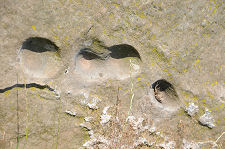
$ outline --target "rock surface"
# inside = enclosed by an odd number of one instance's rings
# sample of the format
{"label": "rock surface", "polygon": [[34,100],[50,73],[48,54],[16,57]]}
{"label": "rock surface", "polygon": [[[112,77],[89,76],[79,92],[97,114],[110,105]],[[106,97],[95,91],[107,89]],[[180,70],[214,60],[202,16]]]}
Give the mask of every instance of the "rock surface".
{"label": "rock surface", "polygon": [[[112,147],[123,148],[212,148],[225,148],[225,142],[225,78],[225,0],[165,0],[120,0],[116,1],[92,0],[56,0],[50,1],[40,0],[30,1],[26,0],[16,1],[5,0],[0,2],[0,82],[0,148],[69,148],[108,148]],[[81,59],[82,72],[75,67],[75,56],[82,48],[91,48],[97,51],[97,56],[104,59],[109,54],[110,58],[104,61],[96,60],[92,61]],[[151,87],[153,83],[163,78],[173,85],[179,105],[173,106],[169,100],[173,101],[167,91],[157,94]],[[59,53],[49,49],[56,48],[44,43],[37,44],[44,50],[23,51],[19,53],[24,42],[31,37],[35,37],[47,39],[60,49]],[[142,131],[135,131],[126,119],[133,116],[144,127]],[[125,50],[121,50],[118,45],[130,45],[138,52],[132,52],[140,55],[135,57]],[[110,107],[105,115],[110,115],[105,124],[101,126],[101,115],[104,107]],[[189,103],[193,103],[199,108],[193,115],[184,111],[190,107]],[[84,123],[88,125],[89,130],[79,126]],[[157,96],[164,97],[164,101],[156,100]],[[86,122],[86,117],[92,117],[92,121]],[[206,115],[205,108],[210,112],[210,117]],[[95,104],[92,99],[100,99]],[[104,48],[108,48],[108,52],[104,53]],[[139,60],[131,64],[132,59]],[[117,51],[112,53],[112,47]],[[19,61],[20,55],[23,61]],[[149,130],[154,127],[154,131]]]}

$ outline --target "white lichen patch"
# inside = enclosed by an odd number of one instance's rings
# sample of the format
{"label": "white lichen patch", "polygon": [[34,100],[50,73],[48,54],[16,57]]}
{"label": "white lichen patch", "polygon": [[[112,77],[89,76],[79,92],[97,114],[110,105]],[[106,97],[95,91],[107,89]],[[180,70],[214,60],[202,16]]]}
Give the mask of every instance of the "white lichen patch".
{"label": "white lichen patch", "polygon": [[77,114],[75,111],[67,110],[66,109],[65,113],[72,116],[76,116]]}
{"label": "white lichen patch", "polygon": [[109,122],[111,118],[111,115],[101,115],[101,122],[100,120],[101,125],[103,125]]}
{"label": "white lichen patch", "polygon": [[153,145],[151,144],[149,144],[147,140],[145,139],[147,138],[139,137],[138,140],[135,141],[134,144],[133,148],[137,148],[139,146],[148,146],[149,147]]}
{"label": "white lichen patch", "polygon": [[83,119],[87,122],[89,122],[93,120],[93,117],[86,117]]}
{"label": "white lichen patch", "polygon": [[149,129],[149,126],[143,126],[142,124],[144,120],[144,118],[140,117],[137,119],[133,116],[128,116],[127,121],[129,122],[133,129],[139,131],[137,132],[142,132]]}
{"label": "white lichen patch", "polygon": [[189,116],[192,116],[198,112],[199,110],[198,106],[193,103],[189,103],[189,105],[185,110]]}
{"label": "white lichen patch", "polygon": [[89,96],[89,92],[82,91],[81,94],[84,98],[83,97],[80,101],[82,106],[83,105],[87,105],[88,104]]}
{"label": "white lichen patch", "polygon": [[213,140],[199,142],[189,141],[185,139],[183,139],[183,148],[186,149],[191,149],[189,148],[194,149],[199,149],[206,148],[204,147],[208,148],[208,147],[205,146],[209,145],[211,146],[210,148],[213,149],[217,149],[218,147],[217,143],[215,142],[217,141],[211,141]]}
{"label": "white lichen patch", "polygon": [[87,105],[90,109],[95,110],[99,109],[97,108],[99,107],[95,104],[97,103],[90,103],[92,104],[88,103]]}
{"label": "white lichen patch", "polygon": [[85,122],[83,123],[82,124],[81,122],[80,127],[87,129],[89,132],[91,129],[91,125],[89,123]]}
{"label": "white lichen patch", "polygon": [[149,134],[152,134],[156,132],[156,127],[152,127],[147,130],[151,133]]}
{"label": "white lichen patch", "polygon": [[57,86],[55,86],[55,88],[53,92],[54,92],[57,99],[59,99],[61,96],[61,91],[57,89]]}
{"label": "white lichen patch", "polygon": [[86,98],[84,99],[88,99],[89,97],[89,92],[82,92],[84,97]]}
{"label": "white lichen patch", "polygon": [[100,118],[101,118],[101,122],[100,120],[101,125],[103,125],[109,122],[112,116],[107,114],[107,110],[109,109],[109,106],[108,106],[104,108],[102,113],[103,113]]}
{"label": "white lichen patch", "polygon": [[215,121],[212,116],[211,114],[211,110],[210,112],[207,108],[205,111],[205,114],[203,115],[199,118],[199,122],[203,125],[208,127],[211,128],[215,127],[214,123]]}
{"label": "white lichen patch", "polygon": [[186,149],[191,149],[189,148],[194,149],[199,149],[200,148],[198,144],[194,142],[190,142],[184,139],[183,140],[183,148]]}
{"label": "white lichen patch", "polygon": [[100,107],[97,106],[97,102],[98,104],[101,100],[99,98],[95,97],[92,99],[92,103],[88,103],[87,105],[90,109],[95,110],[96,110]]}
{"label": "white lichen patch", "polygon": [[142,118],[138,118],[138,120],[135,120],[137,119],[133,116],[129,116],[128,115],[127,120],[133,128],[135,130],[136,130],[141,127],[142,127],[142,123],[144,119]]}
{"label": "white lichen patch", "polygon": [[110,107],[111,106],[107,106],[105,107],[104,108],[102,113],[104,114],[107,114],[107,112]]}
{"label": "white lichen patch", "polygon": [[94,135],[94,131],[93,130],[89,130],[91,131],[88,131],[89,136],[90,136]]}
{"label": "white lichen patch", "polygon": [[167,141],[164,142],[161,144],[159,146],[164,149],[175,149],[176,147],[176,142],[174,141],[165,142]]}
{"label": "white lichen patch", "polygon": [[84,143],[83,146],[84,147],[88,149],[94,149],[95,147],[95,145],[100,144],[106,145],[103,147],[106,148],[109,144],[109,142],[104,136],[100,135],[95,135],[93,132],[91,136],[90,134],[90,137],[91,139]]}

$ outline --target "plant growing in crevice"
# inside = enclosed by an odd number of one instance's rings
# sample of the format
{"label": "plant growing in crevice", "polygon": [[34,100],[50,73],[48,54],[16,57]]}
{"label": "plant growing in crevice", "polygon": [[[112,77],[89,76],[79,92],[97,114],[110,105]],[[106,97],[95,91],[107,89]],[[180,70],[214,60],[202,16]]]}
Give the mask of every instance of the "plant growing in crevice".
{"label": "plant growing in crevice", "polygon": [[[83,125],[81,126],[89,129],[87,129],[88,131],[90,136],[90,140],[87,141],[83,146],[87,148],[122,148],[133,148],[148,147],[153,146],[148,142],[150,142],[149,138],[144,138],[153,132],[152,131],[150,125],[151,127],[152,122],[148,120],[141,117],[127,116],[128,115],[120,110],[120,105],[121,101],[119,97],[119,89],[118,87],[117,97],[115,105],[109,108],[110,107],[105,107],[101,115],[97,114],[98,112],[94,113],[96,114],[91,116],[94,117],[89,121],[87,127]],[[105,123],[101,123],[102,117],[102,115],[108,115],[110,114],[110,120],[106,121]],[[109,112],[106,111],[109,110]]]}

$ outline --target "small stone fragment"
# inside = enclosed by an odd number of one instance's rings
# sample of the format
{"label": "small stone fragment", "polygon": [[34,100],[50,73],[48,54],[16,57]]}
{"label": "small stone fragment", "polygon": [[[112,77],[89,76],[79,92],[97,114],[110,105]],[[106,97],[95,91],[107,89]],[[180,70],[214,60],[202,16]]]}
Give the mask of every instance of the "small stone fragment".
{"label": "small stone fragment", "polygon": [[199,120],[200,124],[204,125],[202,126],[207,126],[208,128],[212,128],[216,126],[213,124],[215,121],[211,115],[211,110],[210,112],[207,108],[205,111],[205,114],[200,117]]}
{"label": "small stone fragment", "polygon": [[107,123],[108,123],[111,118],[111,115],[101,115],[101,122],[99,122],[103,125]]}
{"label": "small stone fragment", "polygon": [[137,132],[142,132],[146,130],[149,130],[149,126],[148,125],[144,126],[143,126],[142,122],[143,124],[144,118],[140,117],[137,119],[133,116],[128,116],[127,121],[129,122],[133,129],[139,131]]}
{"label": "small stone fragment", "polygon": [[204,19],[201,24],[202,27],[205,27],[207,25],[207,21]]}
{"label": "small stone fragment", "polygon": [[89,121],[93,120],[93,117],[86,117],[83,119],[87,122],[91,122]]}
{"label": "small stone fragment", "polygon": [[104,108],[102,113],[103,113],[101,116],[101,122],[100,120],[101,125],[103,125],[109,122],[112,116],[107,114],[107,110],[109,109],[109,106],[108,106]]}
{"label": "small stone fragment", "polygon": [[91,129],[91,125],[89,123],[85,122],[83,123],[82,124],[81,122],[80,127],[82,127],[88,130],[89,132]]}
{"label": "small stone fragment", "polygon": [[198,144],[199,143],[192,142],[186,141],[188,140],[183,139],[183,148],[186,149],[199,149],[200,148]]}
{"label": "small stone fragment", "polygon": [[199,111],[198,106],[193,103],[189,103],[189,105],[185,110],[189,116],[193,116],[195,114]]}
{"label": "small stone fragment", "polygon": [[84,95],[85,99],[88,99],[89,97],[89,93],[87,92],[83,92],[83,97]]}
{"label": "small stone fragment", "polygon": [[149,131],[152,135],[152,133],[155,133],[156,129],[156,127],[151,127],[150,129],[149,127]]}
{"label": "small stone fragment", "polygon": [[94,149],[96,147],[93,147],[97,144],[103,144],[107,146],[108,144],[109,146],[109,142],[104,136],[100,135],[96,135],[92,134],[90,137],[91,139],[83,144],[83,148],[84,147],[88,149],[92,149],[93,148]]}
{"label": "small stone fragment", "polygon": [[89,108],[93,110],[97,110],[98,108],[99,107],[95,104],[97,103],[91,103],[93,104],[88,103],[87,105]]}
{"label": "small stone fragment", "polygon": [[90,109],[95,110],[96,110],[100,107],[97,106],[98,101],[99,103],[100,101],[101,100],[95,97],[92,99],[92,103],[88,103],[87,105]]}
{"label": "small stone fragment", "polygon": [[146,146],[150,147],[152,145],[150,144],[149,144],[147,140],[145,139],[147,138],[139,137],[138,139],[134,144],[134,148],[138,147],[139,146]]}
{"label": "small stone fragment", "polygon": [[103,114],[107,114],[107,112],[110,107],[109,106],[105,106],[107,107],[104,107],[102,114],[103,112]]}
{"label": "small stone fragment", "polygon": [[158,145],[164,149],[176,149],[176,142],[174,141],[170,141],[168,142],[163,142],[162,144]]}
{"label": "small stone fragment", "polygon": [[78,114],[76,112],[68,110],[66,110],[65,113],[71,116],[76,116]]}

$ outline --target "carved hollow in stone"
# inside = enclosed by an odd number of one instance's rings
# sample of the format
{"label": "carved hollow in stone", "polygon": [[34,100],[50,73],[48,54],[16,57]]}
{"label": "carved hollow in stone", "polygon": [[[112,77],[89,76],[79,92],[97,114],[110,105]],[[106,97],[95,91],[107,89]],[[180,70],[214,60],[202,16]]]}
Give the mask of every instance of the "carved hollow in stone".
{"label": "carved hollow in stone", "polygon": [[98,50],[96,45],[94,49],[90,48],[84,48],[77,52],[75,56],[75,71],[80,74],[84,77],[90,80],[112,78],[121,80],[127,78],[136,74],[140,72],[141,57],[137,50],[133,47],[129,45],[125,44],[119,44],[121,45],[116,45],[109,47],[105,47],[104,50]]}
{"label": "carved hollow in stone", "polygon": [[23,43],[21,48],[19,52],[20,64],[21,67],[23,72],[28,76],[32,78],[40,78],[42,79],[51,78],[57,75],[62,66],[62,63],[59,52],[59,49],[51,40],[40,37],[32,37],[27,39],[23,42]]}
{"label": "carved hollow in stone", "polygon": [[179,107],[179,99],[176,91],[172,84],[165,80],[165,79],[162,79],[158,80],[152,84],[152,87],[154,90],[155,99],[160,103],[166,108],[173,109],[175,109]]}

